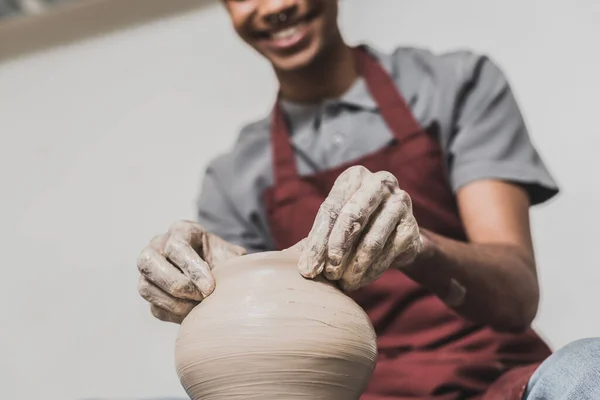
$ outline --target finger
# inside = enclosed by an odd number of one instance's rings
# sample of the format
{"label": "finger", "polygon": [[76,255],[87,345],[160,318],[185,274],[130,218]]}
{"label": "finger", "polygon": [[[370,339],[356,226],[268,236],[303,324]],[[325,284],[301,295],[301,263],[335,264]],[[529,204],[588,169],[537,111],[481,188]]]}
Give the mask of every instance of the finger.
{"label": "finger", "polygon": [[329,194],[319,209],[312,228],[308,236],[307,241],[300,259],[299,265],[300,271],[306,277],[313,278],[322,272],[326,256],[328,237],[342,207],[353,194],[359,188],[363,178],[370,172],[366,168],[359,166],[346,169],[336,180]]}
{"label": "finger", "polygon": [[[386,244],[381,254],[374,262],[382,265],[385,271],[391,267],[400,268],[413,262],[421,248],[422,244],[417,223],[412,214],[404,220],[396,227],[395,231]],[[365,282],[370,283],[379,277],[376,272],[372,272],[368,270],[364,278]]]}
{"label": "finger", "polygon": [[177,324],[181,324],[184,318],[180,316],[175,315],[155,305],[151,305],[151,312],[154,317],[162,321],[175,323]]}
{"label": "finger", "polygon": [[153,249],[160,254],[164,256],[164,248],[168,238],[171,235],[167,234],[162,234],[154,237],[150,242],[149,247]]}
{"label": "finger", "polygon": [[213,266],[215,262],[221,261],[230,258],[246,254],[246,249],[240,246],[235,245],[227,241],[216,235],[209,233],[202,225],[190,221],[182,220],[174,223],[169,230],[170,237],[175,236],[190,245],[201,257],[209,266]]}
{"label": "finger", "polygon": [[188,241],[185,241],[185,236],[180,236],[174,233],[167,241],[164,252],[167,258],[179,268],[194,284],[205,298],[214,291],[215,285],[215,281],[209,266],[192,247]]}
{"label": "finger", "polygon": [[142,277],[141,276],[138,285],[138,291],[142,298],[143,298],[151,304],[174,315],[184,318],[198,303],[188,300],[178,299],[168,294]]}
{"label": "finger", "polygon": [[186,275],[180,270],[169,262],[165,257],[156,250],[157,246],[153,245],[151,241],[151,245],[142,251],[138,259],[137,264],[139,272],[150,282],[157,286],[164,291],[177,298],[187,299],[201,301],[203,297],[200,291]]}
{"label": "finger", "polygon": [[343,207],[331,231],[328,244],[328,260],[331,267],[328,266],[328,273],[336,276],[341,277],[347,259],[358,238],[372,215],[377,209],[383,201],[387,199],[398,184],[396,178],[390,173],[384,171],[369,176]]}
{"label": "finger", "polygon": [[348,169],[341,174],[336,180],[329,194],[320,207],[300,258],[299,265],[300,272],[306,277],[313,278],[323,271],[327,250],[328,239],[339,213],[344,205],[359,188],[365,176],[370,173],[367,169],[361,166],[356,166]]}
{"label": "finger", "polygon": [[203,246],[206,233],[202,226],[193,222],[185,220],[180,220],[172,224],[167,235],[167,239],[164,244],[165,249],[169,238],[170,239],[176,236],[177,240],[182,241],[190,245],[199,255],[204,256],[204,250]]}
{"label": "finger", "polygon": [[364,276],[368,270],[374,270],[370,273],[378,277],[386,270],[384,265],[374,262],[383,252],[385,244],[388,242],[396,227],[407,212],[408,206],[403,192],[398,191],[391,196],[373,215],[372,221],[366,226],[366,232],[361,239],[357,246],[352,259],[341,278],[349,288],[357,288],[363,285],[363,280]]}

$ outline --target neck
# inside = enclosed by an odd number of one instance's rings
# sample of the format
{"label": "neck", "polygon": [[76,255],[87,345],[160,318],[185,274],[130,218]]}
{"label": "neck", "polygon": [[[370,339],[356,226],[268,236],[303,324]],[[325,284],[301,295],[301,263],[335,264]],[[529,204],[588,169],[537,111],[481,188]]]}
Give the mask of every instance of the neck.
{"label": "neck", "polygon": [[281,96],[285,99],[300,103],[316,103],[324,99],[339,97],[349,89],[358,77],[352,49],[341,40],[341,43],[325,50],[309,65],[299,70],[287,71],[275,70],[280,87]]}

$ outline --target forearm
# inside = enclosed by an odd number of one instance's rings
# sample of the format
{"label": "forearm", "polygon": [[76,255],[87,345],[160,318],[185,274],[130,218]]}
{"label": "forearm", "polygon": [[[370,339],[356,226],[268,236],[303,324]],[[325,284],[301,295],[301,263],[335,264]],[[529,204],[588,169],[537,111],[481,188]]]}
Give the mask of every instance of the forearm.
{"label": "forearm", "polygon": [[426,245],[424,251],[406,272],[408,276],[433,292],[464,317],[475,322],[486,324],[499,331],[521,331],[529,326],[536,314],[539,300],[539,290],[535,269],[535,263],[531,256],[517,246],[510,245],[465,243],[446,238],[423,230]]}

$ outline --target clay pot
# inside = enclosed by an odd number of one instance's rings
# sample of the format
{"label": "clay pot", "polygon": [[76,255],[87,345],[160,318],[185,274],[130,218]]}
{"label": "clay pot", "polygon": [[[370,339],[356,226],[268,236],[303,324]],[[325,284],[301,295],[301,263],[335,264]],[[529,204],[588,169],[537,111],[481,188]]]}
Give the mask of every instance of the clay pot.
{"label": "clay pot", "polygon": [[192,311],[181,325],[176,344],[175,357],[177,373],[184,388],[192,400],[295,400],[355,400],[359,398],[370,380],[376,361],[376,336],[368,317],[358,305],[329,282],[302,278],[297,269],[298,253],[287,251],[253,254],[228,260],[217,265],[213,272],[217,283],[215,291]]}

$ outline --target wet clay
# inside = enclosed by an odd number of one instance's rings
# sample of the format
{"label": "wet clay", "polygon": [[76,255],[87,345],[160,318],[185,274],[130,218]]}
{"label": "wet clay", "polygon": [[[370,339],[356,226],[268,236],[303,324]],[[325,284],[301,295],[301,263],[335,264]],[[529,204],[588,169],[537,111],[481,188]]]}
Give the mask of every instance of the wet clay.
{"label": "wet clay", "polygon": [[300,252],[293,251],[271,252],[248,255],[221,262],[213,269],[217,287],[212,294],[191,311],[181,325],[178,335],[175,352],[176,369],[182,385],[192,400],[300,400],[357,400],[366,388],[376,363],[376,335],[367,315],[355,302],[330,283],[319,279],[313,280],[302,277],[297,268]]}

